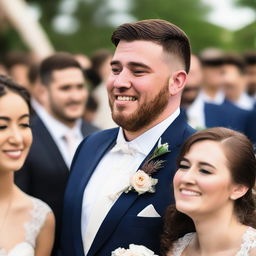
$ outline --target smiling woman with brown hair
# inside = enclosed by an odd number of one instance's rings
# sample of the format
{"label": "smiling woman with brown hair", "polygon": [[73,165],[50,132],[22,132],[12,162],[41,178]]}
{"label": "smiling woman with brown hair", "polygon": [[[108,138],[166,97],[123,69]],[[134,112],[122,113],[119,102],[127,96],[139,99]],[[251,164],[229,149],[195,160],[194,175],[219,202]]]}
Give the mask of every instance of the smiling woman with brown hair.
{"label": "smiling woman with brown hair", "polygon": [[165,255],[172,256],[198,256],[202,255],[213,256],[219,255],[232,256],[247,256],[256,255],[256,216],[255,211],[256,207],[253,192],[256,176],[256,161],[252,145],[245,135],[226,128],[211,128],[196,133],[189,138],[184,144],[178,159],[178,169],[173,180],[176,205],[168,208],[165,219],[165,230],[162,239],[162,246]]}
{"label": "smiling woman with brown hair", "polygon": [[25,90],[6,77],[0,75],[0,256],[49,256],[52,248],[54,235],[54,217],[50,208],[45,203],[22,192],[14,183],[14,171],[19,170],[22,166],[29,151],[32,141],[32,135],[30,127],[30,117],[29,96]]}

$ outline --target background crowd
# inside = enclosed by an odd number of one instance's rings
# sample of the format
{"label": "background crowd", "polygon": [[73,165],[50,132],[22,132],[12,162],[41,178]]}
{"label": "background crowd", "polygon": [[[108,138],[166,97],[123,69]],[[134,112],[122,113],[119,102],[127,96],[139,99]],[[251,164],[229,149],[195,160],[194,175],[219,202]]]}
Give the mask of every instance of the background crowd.
{"label": "background crowd", "polygon": [[[106,87],[107,81],[112,71],[110,64],[115,51],[103,44],[98,47],[98,42],[86,51],[72,50],[68,51],[68,47],[59,47],[60,51],[55,52],[51,48],[43,58],[36,54],[36,48],[33,52],[21,51],[19,45],[18,48],[1,50],[0,67],[0,74],[12,78],[15,82],[28,90],[31,96],[30,100],[32,117],[31,122],[33,141],[29,153],[21,170],[15,173],[15,182],[22,191],[48,204],[54,213],[56,229],[52,255],[56,255],[60,242],[63,211],[63,199],[69,176],[72,159],[78,146],[83,139],[94,132],[119,126],[112,119]],[[199,36],[190,31],[192,40],[192,50],[190,70],[181,97],[181,112],[191,127],[197,130],[220,126],[233,129],[242,133],[248,137],[252,144],[256,144],[256,51],[248,46],[243,48],[235,47],[229,51],[227,44],[217,44],[193,45],[193,41],[197,40]]]}

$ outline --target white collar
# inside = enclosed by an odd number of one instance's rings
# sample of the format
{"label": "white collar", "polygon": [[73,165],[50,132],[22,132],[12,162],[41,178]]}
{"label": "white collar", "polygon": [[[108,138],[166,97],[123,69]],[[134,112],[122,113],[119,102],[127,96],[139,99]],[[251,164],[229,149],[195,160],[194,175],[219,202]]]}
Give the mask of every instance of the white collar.
{"label": "white collar", "polygon": [[41,107],[37,113],[42,120],[44,124],[52,136],[57,139],[62,138],[68,131],[72,131],[76,137],[80,136],[81,130],[82,120],[80,119],[76,120],[75,126],[72,128],[69,127],[53,117],[52,115],[47,112],[45,108]]}
{"label": "white collar", "polygon": [[[117,138],[117,142],[120,143],[126,143],[132,147],[137,149],[140,153],[145,155],[146,156],[148,155],[151,150],[163,133],[179,115],[180,113],[180,108],[177,108],[174,113],[173,113],[167,118],[155,126],[145,132],[138,137],[133,140],[128,142],[126,141],[123,132],[123,130],[120,126],[119,131]],[[165,143],[164,141],[161,143]]]}
{"label": "white collar", "polygon": [[224,102],[225,98],[225,96],[223,92],[224,91],[219,90],[216,95],[214,99],[210,98],[203,90],[199,93],[200,97],[202,97],[204,101],[208,103],[212,103],[215,104],[220,105]]}

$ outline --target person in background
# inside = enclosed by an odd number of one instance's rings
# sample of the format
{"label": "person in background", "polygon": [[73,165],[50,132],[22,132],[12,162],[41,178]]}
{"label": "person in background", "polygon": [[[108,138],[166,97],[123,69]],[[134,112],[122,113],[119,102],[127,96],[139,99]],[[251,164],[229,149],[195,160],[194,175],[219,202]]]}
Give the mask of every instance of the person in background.
{"label": "person in background", "polygon": [[106,81],[111,72],[111,68],[110,64],[113,54],[111,51],[105,49],[101,49],[93,53],[91,58],[92,66],[91,70],[89,72],[91,75],[91,79],[93,87],[92,94],[95,99],[98,103],[98,108],[93,123],[98,127],[102,129],[106,129],[116,127],[117,125],[113,120],[111,116],[111,111],[109,105],[108,97],[106,87]]}
{"label": "person in background", "polygon": [[178,256],[205,255],[209,256],[222,255],[232,255],[251,256],[256,255],[256,212],[255,195],[253,191],[256,179],[256,161],[253,147],[247,137],[240,133],[226,128],[217,127],[200,131],[192,135],[185,143],[177,160],[178,168],[173,181],[175,201],[175,205],[170,206],[167,211],[165,217],[165,227],[162,239],[162,243],[163,255],[170,256]]}
{"label": "person in background", "polygon": [[32,135],[30,125],[30,110],[29,95],[26,90],[5,76],[0,75],[0,139],[1,143],[0,172],[0,256],[50,256],[54,238],[54,224],[55,226],[54,216],[49,206],[40,200],[30,196],[21,191],[14,183],[14,172],[21,168],[28,154],[32,141]]}
{"label": "person in background", "polygon": [[52,208],[56,218],[56,237],[53,255],[56,253],[56,248],[59,242],[62,213],[62,207],[64,191],[67,183],[71,161],[76,149],[77,145],[82,141],[84,137],[98,130],[89,123],[82,120],[82,117],[88,94],[85,84],[82,68],[72,55],[67,53],[56,53],[43,60],[39,68],[40,82],[43,87],[43,107],[37,109],[37,113],[33,118],[31,123],[34,140],[29,154],[22,169],[15,175],[15,179],[16,183],[23,191],[44,201]]}
{"label": "person in background", "polygon": [[39,64],[31,64],[28,73],[28,89],[30,93],[31,97],[31,105],[33,114],[35,114],[41,111],[39,110],[43,108],[43,101],[44,103],[43,95],[44,97],[43,91],[43,87],[40,80],[39,69]]}
{"label": "person in background", "polygon": [[190,107],[194,102],[197,98],[201,90],[202,84],[202,70],[201,63],[199,59],[196,55],[192,54],[191,56],[191,60],[190,71],[189,71],[185,87],[182,93],[181,104],[182,107],[186,109]]}
{"label": "person in background", "polygon": [[8,73],[16,82],[28,89],[28,74],[29,68],[31,61],[29,54],[30,53],[13,51],[8,53],[7,54],[5,58],[5,62]]}
{"label": "person in background", "polygon": [[94,123],[93,122],[98,109],[98,103],[94,96],[91,94],[89,94],[85,107],[85,109],[83,115],[84,120],[85,120],[90,123]]}
{"label": "person in background", "polygon": [[[113,119],[121,127],[102,131],[87,137],[80,145],[72,165],[71,173],[65,194],[64,204],[61,249],[60,254],[64,256],[102,256],[111,255],[112,251],[119,247],[128,248],[129,244],[141,244],[158,254],[160,243],[160,235],[162,228],[162,216],[167,206],[173,201],[171,183],[175,166],[175,159],[184,140],[195,131],[184,120],[184,115],[180,113],[180,101],[190,64],[190,46],[189,41],[185,33],[175,25],[163,20],[153,19],[124,24],[118,27],[112,35],[112,41],[116,48],[111,64],[112,71],[107,82],[107,88]],[[144,186],[140,187],[139,180],[150,181]]]}
{"label": "person in background", "polygon": [[256,96],[256,51],[252,51],[244,54],[245,65],[245,71],[247,78],[247,83],[248,81],[247,87],[248,93],[254,100],[255,102]]}
{"label": "person in background", "polygon": [[253,109],[254,103],[253,99],[247,94],[247,78],[245,74],[245,64],[243,60],[239,55],[233,54],[227,54],[222,57],[222,63],[221,84],[226,98],[237,106],[241,108],[249,111]]}

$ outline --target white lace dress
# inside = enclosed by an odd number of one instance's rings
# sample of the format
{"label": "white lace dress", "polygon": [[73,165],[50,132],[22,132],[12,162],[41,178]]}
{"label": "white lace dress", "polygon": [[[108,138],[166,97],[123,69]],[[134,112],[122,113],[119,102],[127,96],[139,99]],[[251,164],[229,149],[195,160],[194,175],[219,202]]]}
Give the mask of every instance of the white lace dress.
{"label": "white lace dress", "polygon": [[[256,248],[256,229],[249,227],[245,232],[243,235],[242,242],[240,249],[234,256],[249,256],[249,253],[252,248]],[[181,256],[183,251],[185,250],[185,249],[195,237],[195,233],[189,233],[184,236],[180,238],[174,243],[172,251],[172,255],[175,256]]]}
{"label": "white lace dress", "polygon": [[36,239],[45,221],[47,214],[52,211],[51,210],[48,205],[41,201],[41,200],[31,197],[33,203],[33,207],[31,211],[31,216],[30,221],[24,224],[25,237],[24,241],[20,243],[15,245],[11,250],[7,251],[0,246],[0,256],[34,256],[35,252],[34,251],[35,247]]}

